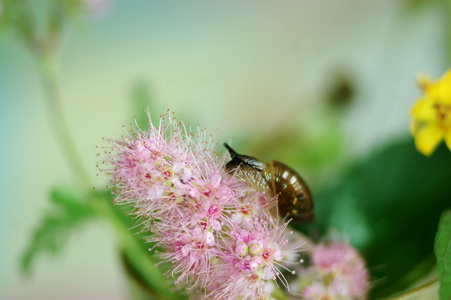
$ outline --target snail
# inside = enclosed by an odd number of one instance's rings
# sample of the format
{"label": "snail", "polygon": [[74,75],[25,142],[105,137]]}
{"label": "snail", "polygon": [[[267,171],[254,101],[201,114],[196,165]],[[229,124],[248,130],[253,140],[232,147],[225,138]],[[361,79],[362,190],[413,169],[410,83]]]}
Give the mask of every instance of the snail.
{"label": "snail", "polygon": [[289,167],[280,162],[272,160],[268,163],[264,163],[253,157],[245,155],[241,155],[236,152],[226,143],[223,143],[232,158],[225,166],[227,172],[233,173],[240,179],[257,186],[267,192],[272,196],[277,198],[277,208],[280,216],[291,218],[294,223],[310,222],[314,218],[312,197],[308,187],[302,177]]}

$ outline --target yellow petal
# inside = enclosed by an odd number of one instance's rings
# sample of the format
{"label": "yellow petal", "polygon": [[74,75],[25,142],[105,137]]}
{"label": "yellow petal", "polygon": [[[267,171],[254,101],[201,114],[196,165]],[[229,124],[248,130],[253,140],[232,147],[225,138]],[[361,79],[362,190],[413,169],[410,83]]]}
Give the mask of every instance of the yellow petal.
{"label": "yellow petal", "polygon": [[426,156],[430,156],[442,139],[444,134],[442,129],[434,124],[431,124],[418,129],[415,135],[415,145],[418,150]]}
{"label": "yellow petal", "polygon": [[446,83],[446,81],[449,85],[451,82],[451,69],[449,70],[444,74],[440,80],[441,81]]}
{"label": "yellow petal", "polygon": [[423,99],[418,100],[414,106],[411,111],[411,116],[416,119],[420,121],[428,122],[429,121],[435,121],[436,117],[436,111],[434,108],[434,103],[431,99],[427,98]]}
{"label": "yellow petal", "polygon": [[414,120],[412,120],[409,127],[410,129],[411,134],[414,135],[415,135],[417,131],[420,126],[420,122],[418,122]]}
{"label": "yellow petal", "polygon": [[438,90],[440,101],[444,104],[451,104],[451,71],[448,71],[441,79],[439,83]]}

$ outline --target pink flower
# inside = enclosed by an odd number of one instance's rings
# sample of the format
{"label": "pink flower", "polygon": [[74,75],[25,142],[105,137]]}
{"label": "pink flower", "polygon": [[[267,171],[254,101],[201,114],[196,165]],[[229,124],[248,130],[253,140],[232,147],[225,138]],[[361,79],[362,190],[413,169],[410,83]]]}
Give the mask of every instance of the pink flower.
{"label": "pink flower", "polygon": [[347,277],[352,284],[349,287],[349,294],[356,298],[360,299],[364,298],[369,286],[368,281],[368,274],[363,260],[355,249],[350,246],[350,245],[343,242],[336,242],[328,245],[320,244],[313,250],[312,259],[315,265],[323,269],[329,270],[336,273],[340,276]]}
{"label": "pink flower", "polygon": [[166,217],[167,213],[187,200],[187,195],[191,190],[195,179],[203,177],[200,167],[206,164],[204,155],[205,149],[197,149],[199,142],[191,135],[187,135],[184,126],[175,122],[168,114],[165,119],[161,119],[159,127],[155,127],[150,123],[149,131],[143,131],[138,128],[120,140],[109,140],[112,146],[107,153],[106,164],[110,166],[103,170],[111,177],[111,185],[115,198],[115,202],[120,205],[129,204],[134,208],[134,213],[139,217],[149,220],[159,220]]}
{"label": "pink flower", "polygon": [[157,241],[164,251],[159,255],[163,262],[166,261],[171,262],[172,267],[167,274],[173,277],[177,277],[175,283],[183,282],[185,286],[192,285],[198,285],[203,288],[209,283],[209,278],[211,271],[211,258],[215,256],[217,250],[215,246],[216,244],[216,239],[213,233],[200,225],[191,227],[178,227],[177,231],[173,226],[165,232],[154,237]]}
{"label": "pink flower", "polygon": [[161,261],[172,265],[166,275],[176,278],[175,283],[182,287],[188,287],[202,297],[221,299],[265,298],[269,296],[273,283],[279,282],[288,287],[287,281],[280,271],[293,263],[292,259],[300,250],[300,243],[294,245],[287,240],[291,233],[287,231],[287,223],[280,224],[268,212],[275,201],[256,188],[226,172],[224,167],[227,155],[219,156],[213,152],[214,144],[202,129],[197,135],[188,131],[182,123],[177,123],[168,113],[156,128],[149,122],[150,127],[147,132],[138,128],[120,140],[109,140],[112,147],[107,150],[106,167],[102,169],[109,175],[116,203],[120,205],[130,205],[135,215],[152,234],[148,239],[162,250],[159,254]]}
{"label": "pink flower", "polygon": [[287,287],[287,282],[281,271],[287,269],[285,265],[293,264],[286,259],[299,251],[299,245],[290,245],[288,237],[291,233],[286,230],[287,223],[278,225],[274,219],[268,214],[263,214],[258,218],[254,218],[252,228],[246,229],[241,227],[236,224],[231,224],[230,241],[221,248],[218,256],[220,260],[220,269],[215,273],[214,282],[217,284],[215,290],[211,292],[208,296],[216,299],[228,298],[233,299],[262,299],[267,297],[268,287],[272,287],[272,282],[278,281],[283,285]]}
{"label": "pink flower", "polygon": [[301,293],[305,299],[366,299],[366,295],[369,288],[369,283],[368,274],[363,260],[355,249],[345,242],[335,242],[328,244],[319,244],[312,249],[311,256],[312,265],[302,271],[298,281],[296,291]]}

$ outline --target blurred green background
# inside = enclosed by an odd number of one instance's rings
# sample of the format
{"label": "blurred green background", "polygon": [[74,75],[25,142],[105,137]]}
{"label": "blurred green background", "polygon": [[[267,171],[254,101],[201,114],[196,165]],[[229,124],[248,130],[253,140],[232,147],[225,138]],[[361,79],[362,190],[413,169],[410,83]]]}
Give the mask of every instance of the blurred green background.
{"label": "blurred green background", "polygon": [[[104,14],[77,19],[64,33],[60,59],[60,82],[64,113],[76,145],[96,187],[105,187],[106,179],[97,175],[96,145],[103,145],[101,138],[120,137],[123,132],[121,126],[130,122],[147,104],[154,118],[169,108],[187,124],[204,126],[215,135],[218,143],[231,142],[238,151],[269,161],[275,159],[290,165],[304,176],[321,200],[316,207],[331,200],[327,193],[359,195],[352,186],[345,191],[339,189],[343,178],[361,177],[359,166],[349,176],[346,170],[391,145],[411,143],[408,133],[409,109],[420,94],[414,79],[425,72],[436,79],[450,66],[450,1],[337,0],[307,1],[137,1],[110,1]],[[27,279],[19,273],[19,260],[43,214],[48,209],[50,188],[58,184],[71,185],[73,177],[53,134],[36,61],[13,32],[4,31],[0,37],[0,120],[1,124],[0,193],[0,299],[127,299],[128,285],[120,263],[112,232],[101,221],[93,220],[72,233],[60,256],[44,256],[36,261],[31,278]],[[323,222],[347,228],[346,224],[329,220],[324,204],[319,210],[319,225],[310,230],[312,234],[328,231]],[[374,172],[393,174],[396,164],[409,150],[388,156],[391,168]],[[432,215],[449,205],[450,194],[444,188]],[[451,153],[441,148],[432,159],[439,169]],[[369,244],[355,232],[348,232],[354,244],[362,249]],[[410,157],[421,165],[425,159],[415,152],[412,142]],[[339,208],[352,215],[353,205]],[[376,260],[383,258],[372,255],[371,249],[366,251]],[[410,184],[400,182],[398,186],[404,188]],[[403,205],[409,210],[408,197]]]}

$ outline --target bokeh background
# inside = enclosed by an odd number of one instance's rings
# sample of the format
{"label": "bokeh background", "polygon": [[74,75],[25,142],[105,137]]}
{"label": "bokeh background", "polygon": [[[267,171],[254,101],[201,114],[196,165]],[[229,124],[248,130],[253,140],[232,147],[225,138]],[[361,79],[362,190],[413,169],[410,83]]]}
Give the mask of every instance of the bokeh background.
{"label": "bokeh background", "polygon": [[[127,125],[147,105],[154,118],[170,109],[187,124],[200,125],[215,135],[218,143],[231,142],[238,150],[266,160],[277,159],[299,169],[314,189],[333,184],[343,167],[390,141],[408,137],[409,109],[420,95],[416,85],[417,75],[428,74],[433,78],[439,78],[450,65],[450,1],[391,0],[251,1],[111,1],[102,12],[77,19],[65,32],[60,57],[60,81],[64,112],[71,134],[96,187],[105,187],[106,178],[97,175],[97,145],[102,145],[102,137],[117,138],[123,134],[122,125]],[[85,224],[71,234],[63,252],[56,256],[44,255],[37,260],[29,277],[20,274],[20,258],[43,214],[48,208],[50,187],[61,184],[71,185],[73,176],[53,134],[36,61],[20,39],[8,30],[0,35],[0,130],[1,134],[0,183],[0,299],[127,299],[129,291],[111,231],[103,222],[94,220]]]}

